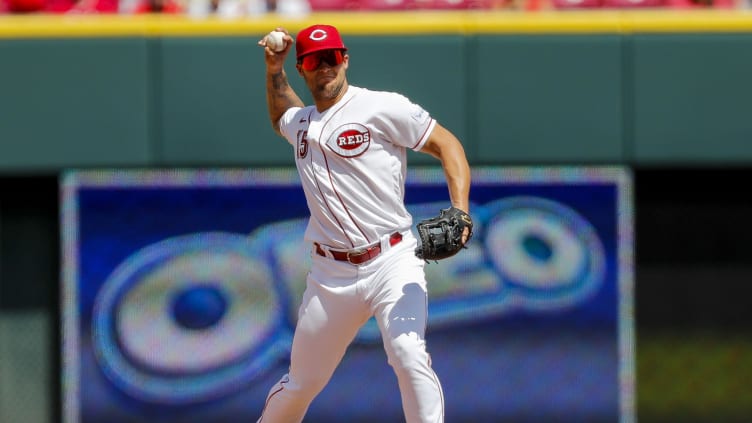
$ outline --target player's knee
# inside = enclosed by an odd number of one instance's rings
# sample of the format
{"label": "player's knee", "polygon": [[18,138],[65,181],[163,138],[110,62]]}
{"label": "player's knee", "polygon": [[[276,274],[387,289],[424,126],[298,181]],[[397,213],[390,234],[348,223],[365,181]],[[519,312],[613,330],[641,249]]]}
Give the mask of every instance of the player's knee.
{"label": "player's knee", "polygon": [[324,388],[328,381],[326,377],[310,376],[308,377],[290,378],[290,382],[286,388],[293,394],[297,396],[304,397],[313,398]]}
{"label": "player's knee", "polygon": [[425,349],[425,341],[412,334],[408,335],[404,334],[389,340],[387,348],[388,358],[389,364],[398,372],[407,370],[408,371],[417,368],[425,367],[429,360],[428,355]]}

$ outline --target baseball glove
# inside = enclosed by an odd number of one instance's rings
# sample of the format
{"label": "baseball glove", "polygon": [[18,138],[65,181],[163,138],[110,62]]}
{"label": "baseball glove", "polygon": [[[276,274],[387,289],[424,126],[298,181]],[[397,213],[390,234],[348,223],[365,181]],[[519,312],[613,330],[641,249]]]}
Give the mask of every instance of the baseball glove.
{"label": "baseball glove", "polygon": [[469,228],[468,241],[472,235],[473,223],[471,217],[459,208],[451,207],[446,209],[442,209],[437,217],[430,218],[419,222],[416,227],[419,237],[419,241],[418,246],[415,251],[416,256],[427,261],[430,260],[440,260],[456,255],[464,246],[462,239],[463,233],[465,228]]}

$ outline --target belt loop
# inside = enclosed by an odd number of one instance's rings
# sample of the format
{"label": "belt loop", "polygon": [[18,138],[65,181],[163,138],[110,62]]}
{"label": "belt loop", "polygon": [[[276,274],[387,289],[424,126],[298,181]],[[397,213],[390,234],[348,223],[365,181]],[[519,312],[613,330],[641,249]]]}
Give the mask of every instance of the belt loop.
{"label": "belt loop", "polygon": [[318,244],[315,244],[317,249],[319,249],[324,252],[324,256],[330,259],[334,259],[334,257],[328,246],[320,244],[316,243]]}
{"label": "belt loop", "polygon": [[387,234],[380,237],[380,248],[382,253],[387,251],[391,246],[390,243],[391,245],[390,237],[391,239],[391,234]]}
{"label": "belt loop", "polygon": [[[381,251],[384,252],[388,250],[401,241],[403,237],[401,232],[393,232],[382,236],[380,240]],[[392,240],[395,238],[399,238],[396,242]]]}

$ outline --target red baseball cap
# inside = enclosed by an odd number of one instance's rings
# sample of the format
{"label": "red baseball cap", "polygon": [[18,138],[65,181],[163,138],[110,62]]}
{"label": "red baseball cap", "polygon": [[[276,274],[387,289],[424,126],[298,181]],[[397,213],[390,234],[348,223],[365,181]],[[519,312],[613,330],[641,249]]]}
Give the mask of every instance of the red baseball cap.
{"label": "red baseball cap", "polygon": [[347,50],[338,31],[334,26],[317,24],[306,28],[299,32],[296,39],[296,55],[298,59],[306,55],[321,50],[336,49]]}

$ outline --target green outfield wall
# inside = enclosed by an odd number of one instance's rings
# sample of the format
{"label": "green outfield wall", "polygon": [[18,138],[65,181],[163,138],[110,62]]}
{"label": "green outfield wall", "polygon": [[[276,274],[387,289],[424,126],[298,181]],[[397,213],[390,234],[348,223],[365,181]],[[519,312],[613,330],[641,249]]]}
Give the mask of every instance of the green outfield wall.
{"label": "green outfield wall", "polygon": [[[747,242],[752,236],[752,201],[746,193],[752,173],[752,47],[752,15],[740,12],[674,12],[604,11],[600,12],[524,13],[454,12],[320,14],[297,20],[278,16],[229,21],[163,16],[0,16],[0,422],[46,423],[61,422],[61,375],[60,236],[59,171],[65,168],[294,165],[288,146],[274,135],[266,117],[263,55],[255,42],[267,31],[281,24],[294,32],[309,24],[323,22],[339,25],[351,50],[350,80],[353,84],[403,92],[428,110],[462,139],[473,165],[624,164],[635,170],[635,287],[637,411],[639,422],[747,423],[752,413],[748,382],[752,374],[752,287],[752,253]],[[290,66],[291,81],[307,101],[304,88]],[[430,156],[413,153],[413,163],[435,163]]]}
{"label": "green outfield wall", "polygon": [[[256,43],[264,32],[281,24],[294,31],[314,22],[330,22],[340,26],[351,54],[349,77],[352,84],[402,92],[426,108],[461,138],[474,164],[611,163],[634,165],[707,165],[752,163],[752,120],[748,116],[752,101],[752,16],[730,12],[666,13],[645,12],[493,13],[423,13],[417,14],[321,14],[297,20],[275,16],[237,21],[197,20],[181,17],[0,17],[0,171],[53,172],[65,167],[264,165],[290,164],[288,147],[274,136],[266,115],[263,54]],[[288,74],[300,94],[307,94],[289,60]],[[431,162],[430,156],[414,155],[417,162]]]}

